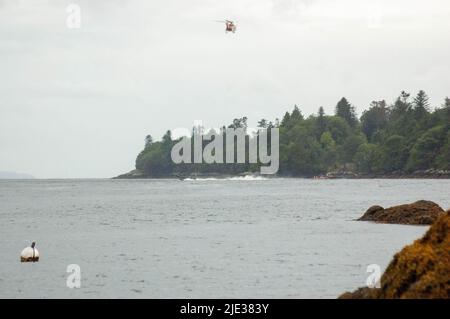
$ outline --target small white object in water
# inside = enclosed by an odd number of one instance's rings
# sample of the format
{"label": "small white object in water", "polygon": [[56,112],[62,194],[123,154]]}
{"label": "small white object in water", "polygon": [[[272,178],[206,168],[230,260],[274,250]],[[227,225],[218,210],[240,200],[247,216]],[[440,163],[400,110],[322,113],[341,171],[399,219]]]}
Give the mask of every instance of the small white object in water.
{"label": "small white object in water", "polygon": [[33,242],[31,246],[32,247],[27,247],[22,250],[21,255],[21,262],[38,262],[39,260],[39,253],[37,249],[35,247],[35,242]]}

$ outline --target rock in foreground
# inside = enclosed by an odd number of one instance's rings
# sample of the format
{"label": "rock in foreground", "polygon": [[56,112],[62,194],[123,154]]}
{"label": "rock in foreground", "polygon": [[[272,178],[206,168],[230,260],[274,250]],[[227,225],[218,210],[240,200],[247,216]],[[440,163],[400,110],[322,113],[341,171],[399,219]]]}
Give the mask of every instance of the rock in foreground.
{"label": "rock in foreground", "polygon": [[405,247],[400,252],[396,254],[381,278],[381,288],[360,288],[352,293],[348,292],[343,294],[338,298],[347,299],[367,299],[401,298],[410,299],[414,298],[426,299],[435,298],[446,299],[450,299],[450,210],[441,215],[422,238],[416,241],[411,245]]}
{"label": "rock in foreground", "polygon": [[430,225],[435,221],[444,213],[444,210],[437,204],[431,201],[420,200],[415,203],[395,206],[385,209],[380,206],[373,206],[368,209],[362,217],[357,220],[363,221],[372,221],[380,223],[409,224],[407,225]]}

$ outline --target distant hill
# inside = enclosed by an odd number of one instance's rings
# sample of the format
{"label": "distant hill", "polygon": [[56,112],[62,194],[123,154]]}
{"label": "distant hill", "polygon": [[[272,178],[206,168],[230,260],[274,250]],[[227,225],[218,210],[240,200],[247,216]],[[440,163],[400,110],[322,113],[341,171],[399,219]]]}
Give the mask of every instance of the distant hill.
{"label": "distant hill", "polygon": [[19,173],[6,171],[0,171],[0,179],[33,179],[35,178],[31,175],[23,173]]}

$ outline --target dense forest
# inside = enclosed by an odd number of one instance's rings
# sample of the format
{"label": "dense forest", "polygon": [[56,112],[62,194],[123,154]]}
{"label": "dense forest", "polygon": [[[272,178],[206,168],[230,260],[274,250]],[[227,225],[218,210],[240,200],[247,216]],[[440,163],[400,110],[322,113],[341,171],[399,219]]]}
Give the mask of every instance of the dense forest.
{"label": "dense forest", "polygon": [[[366,176],[409,174],[418,171],[431,169],[440,170],[450,170],[450,99],[446,98],[442,105],[432,109],[427,95],[423,90],[413,97],[403,91],[390,106],[384,100],[372,102],[367,110],[358,118],[355,107],[344,97],[336,104],[334,115],[326,115],[322,106],[315,114],[305,117],[297,105],[291,112],[286,112],[281,120],[277,119],[273,121],[262,119],[258,122],[258,127],[263,128],[279,127],[280,155],[279,176],[303,176],[307,177],[321,175],[331,172],[349,172]],[[146,137],[144,150],[137,156],[135,176],[150,177],[186,176],[196,174],[213,174],[232,175],[250,172],[259,172],[259,164],[184,164],[174,164],[171,160],[171,149],[178,140],[172,139],[171,132],[167,131],[160,141],[154,141],[150,134]],[[247,117],[236,118],[226,127],[247,129]]]}

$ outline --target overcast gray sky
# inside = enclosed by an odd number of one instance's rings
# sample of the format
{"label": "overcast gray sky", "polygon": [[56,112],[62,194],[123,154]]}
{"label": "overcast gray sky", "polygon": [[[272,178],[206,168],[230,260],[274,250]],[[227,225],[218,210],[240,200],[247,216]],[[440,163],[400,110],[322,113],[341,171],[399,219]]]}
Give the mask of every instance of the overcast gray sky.
{"label": "overcast gray sky", "polygon": [[[159,139],[165,130],[180,127],[190,128],[195,120],[202,120],[207,127],[228,124],[235,117],[248,116],[251,124],[264,117],[272,120],[298,104],[305,116],[317,111],[323,105],[327,113],[332,113],[337,100],[345,96],[356,106],[359,114],[374,100],[385,99],[391,103],[402,89],[414,93],[423,88],[430,96],[433,106],[439,106],[450,92],[450,2],[446,0],[192,0],[69,1],[0,0],[0,170],[29,173],[41,178],[88,177],[110,177],[133,169],[136,155],[143,147],[145,135],[150,134]],[[81,7],[81,29],[66,28],[66,8],[72,2]],[[238,26],[236,34],[225,34],[223,25],[212,20],[236,19]]]}

